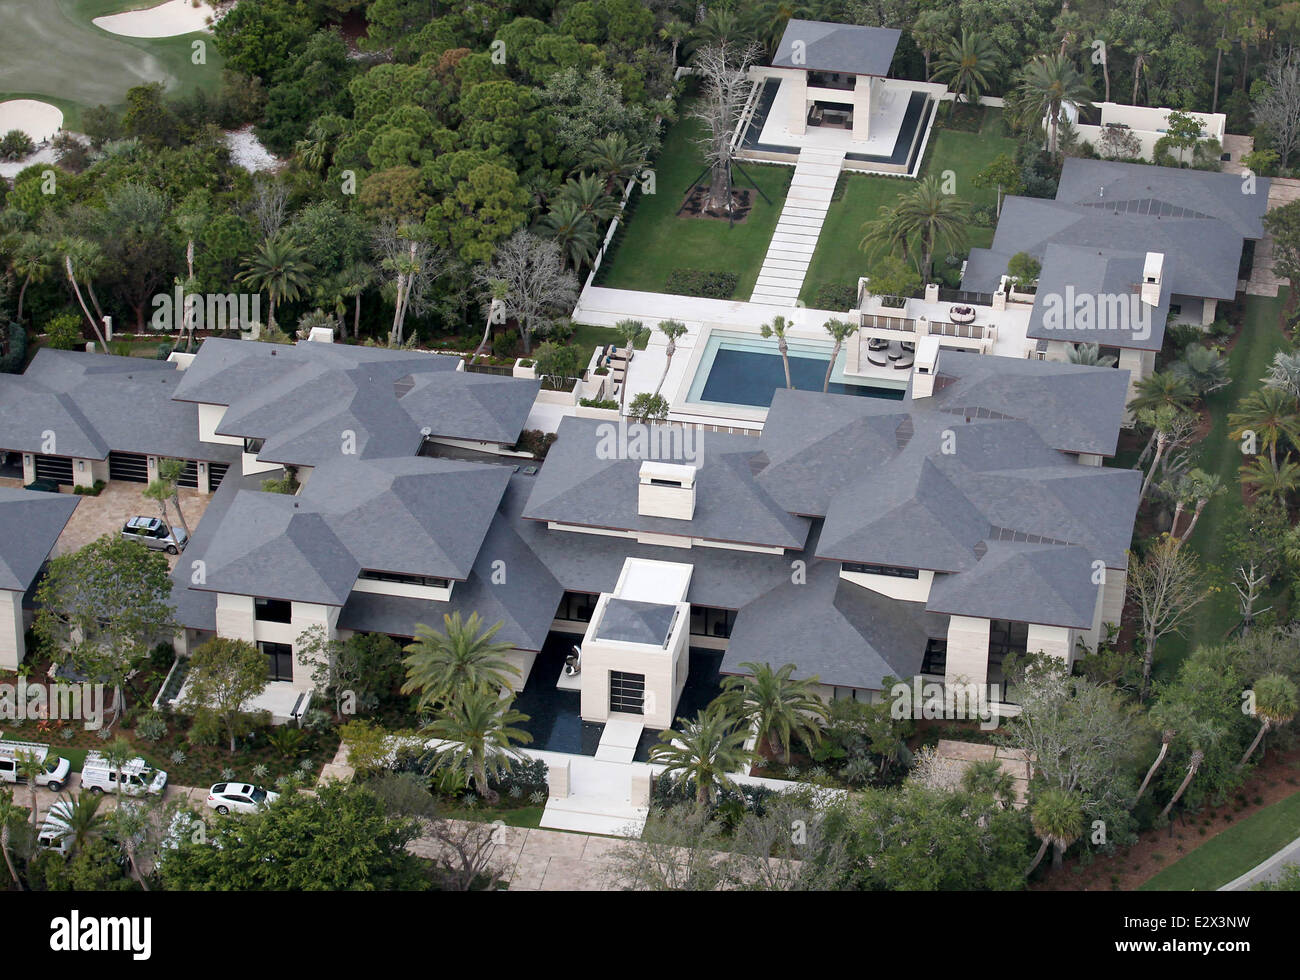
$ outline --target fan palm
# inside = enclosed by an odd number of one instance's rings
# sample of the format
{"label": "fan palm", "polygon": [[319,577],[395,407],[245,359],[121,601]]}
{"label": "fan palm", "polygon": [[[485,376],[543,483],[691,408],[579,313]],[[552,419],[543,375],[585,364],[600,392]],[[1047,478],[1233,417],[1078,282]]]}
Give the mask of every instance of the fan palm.
{"label": "fan palm", "polygon": [[425,624],[417,624],[415,640],[404,648],[407,677],[401,689],[402,693],[420,692],[420,708],[436,703],[450,703],[481,690],[495,693],[519,676],[519,670],[503,656],[513,647],[510,643],[492,641],[504,623],[499,622],[485,630],[479,613],[475,612],[465,621],[459,611],[449,615],[444,614],[444,633],[439,633]]}
{"label": "fan palm", "polygon": [[567,264],[576,271],[593,259],[598,248],[598,240],[596,228],[590,215],[586,213],[572,200],[556,200],[548,214],[540,222],[541,231],[558,244]]}
{"label": "fan palm", "polygon": [[940,55],[935,64],[932,77],[934,81],[946,83],[950,91],[955,92],[956,102],[966,101],[977,104],[981,94],[989,88],[997,72],[1000,61],[997,47],[989,37],[963,29],[960,38],[952,40],[945,48],[940,48]]}
{"label": "fan palm", "polygon": [[1100,356],[1100,345],[1092,343],[1079,343],[1071,346],[1067,351],[1067,356],[1070,363],[1092,366],[1105,367],[1111,367],[1115,365],[1117,359],[1113,356]]}
{"label": "fan palm", "polygon": [[268,327],[275,330],[275,310],[279,301],[295,301],[308,286],[313,267],[306,257],[304,249],[282,234],[278,234],[259,245],[253,255],[244,259],[241,264],[244,270],[235,278],[258,292],[266,292],[269,300]]}
{"label": "fan palm", "polygon": [[15,275],[23,281],[18,294],[16,317],[18,321],[22,322],[25,294],[29,285],[43,283],[49,276],[55,260],[55,255],[51,243],[37,235],[29,233],[22,237],[11,263]]}
{"label": "fan palm", "polygon": [[664,766],[663,775],[675,785],[695,783],[697,803],[704,805],[713,799],[717,790],[735,786],[729,775],[747,766],[751,760],[750,754],[744,747],[748,732],[728,715],[724,705],[715,700],[693,720],[683,725],[680,731],[671,729],[661,733],[661,741],[650,749],[650,761]]}
{"label": "fan palm", "polygon": [[1253,686],[1255,710],[1254,715],[1260,722],[1260,727],[1254,739],[1238,764],[1238,769],[1245,765],[1267,732],[1286,724],[1294,718],[1297,712],[1297,685],[1285,676],[1277,673],[1270,673],[1258,679]]}
{"label": "fan palm", "polygon": [[677,57],[679,46],[688,36],[691,29],[689,25],[678,19],[673,19],[660,28],[658,34],[659,38],[671,45],[671,59],[674,70],[678,67]]}
{"label": "fan palm", "polygon": [[1300,400],[1300,352],[1290,353],[1279,351],[1275,355],[1264,381],[1267,387],[1282,390],[1295,399]]}
{"label": "fan palm", "polygon": [[1059,869],[1062,865],[1064,851],[1083,834],[1083,813],[1078,794],[1058,788],[1050,788],[1042,792],[1035,800],[1031,808],[1031,827],[1042,843],[1033,862],[1026,872],[1026,876],[1031,874],[1041,861],[1048,847],[1053,847],[1052,869]]}
{"label": "fan palm", "polygon": [[723,700],[730,713],[756,729],[758,739],[766,741],[772,754],[783,754],[784,761],[789,764],[792,744],[797,739],[809,744],[820,741],[820,723],[827,715],[826,705],[812,690],[818,678],[793,679],[794,664],[787,664],[775,670],[770,665],[747,662],[739,665],[750,676],[730,676],[723,680]]}
{"label": "fan palm", "polygon": [[783,316],[779,315],[773,318],[772,324],[763,324],[760,329],[761,336],[765,338],[776,337],[778,350],[782,358],[787,389],[793,389],[789,365],[788,352],[788,344],[786,340],[786,332],[793,326],[793,322],[787,321]]}
{"label": "fan palm", "polygon": [[644,326],[641,321],[633,319],[626,319],[617,322],[615,328],[623,341],[623,347],[627,353],[629,360],[635,347],[647,341],[650,335],[650,330]]}
{"label": "fan palm", "polygon": [[1222,737],[1222,731],[1209,723],[1191,720],[1185,731],[1185,736],[1192,749],[1184,777],[1160,814],[1162,818],[1167,817],[1174,806],[1184,794],[1199,770],[1205,758],[1206,750]]}
{"label": "fan palm", "polygon": [[659,331],[665,335],[668,340],[665,351],[665,365],[663,373],[654,393],[658,395],[670,369],[671,361],[676,351],[676,340],[688,332],[686,325],[676,320],[665,320],[658,324]]}
{"label": "fan palm", "polygon": [[1004,768],[1002,762],[997,759],[983,759],[972,762],[962,775],[962,788],[968,792],[979,794],[988,794],[1004,806],[1009,806],[1015,798],[1015,782],[1011,772]]}
{"label": "fan palm", "polygon": [[1056,54],[1046,54],[1034,59],[1023,70],[1019,87],[1023,100],[1023,122],[1028,123],[1046,119],[1048,131],[1047,150],[1054,155],[1058,153],[1058,133],[1063,107],[1067,102],[1077,106],[1091,106],[1093,94],[1090,87],[1069,58]]}
{"label": "fan palm", "polygon": [[443,714],[426,727],[426,731],[432,738],[444,743],[434,752],[435,768],[468,769],[472,774],[478,794],[491,803],[500,797],[488,784],[489,773],[510,769],[513,759],[522,758],[514,743],[526,744],[532,741],[530,733],[511,726],[529,720],[527,716],[510,707],[510,700],[499,698],[495,692],[479,687],[467,691],[464,696],[446,708]]}
{"label": "fan palm", "polygon": [[828,392],[830,379],[840,351],[844,342],[856,332],[858,326],[849,322],[837,319],[829,319],[824,324],[824,328],[832,338],[834,342],[832,353],[824,379],[823,392]]}
{"label": "fan palm", "polygon": [[1251,393],[1239,403],[1237,412],[1229,414],[1230,437],[1243,440],[1253,433],[1254,450],[1267,449],[1274,470],[1278,467],[1277,449],[1283,439],[1293,444],[1300,444],[1300,415],[1297,411],[1296,400],[1280,388],[1265,387]]}

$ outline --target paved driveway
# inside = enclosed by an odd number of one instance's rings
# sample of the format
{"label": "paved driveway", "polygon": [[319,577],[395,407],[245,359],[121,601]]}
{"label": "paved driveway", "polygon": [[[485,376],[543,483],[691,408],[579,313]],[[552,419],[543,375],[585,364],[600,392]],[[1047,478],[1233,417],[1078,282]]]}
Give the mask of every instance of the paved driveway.
{"label": "paved driveway", "polygon": [[[108,484],[98,496],[83,496],[76,510],[58,540],[53,553],[59,555],[75,552],[105,534],[117,534],[127,519],[139,515],[150,517],[159,516],[158,504],[143,497],[144,484],[125,482],[113,482]],[[212,497],[194,490],[182,488],[180,492],[180,502],[191,532],[195,530]],[[169,505],[169,517],[175,522],[174,509]],[[170,566],[174,566],[177,557],[168,556]]]}

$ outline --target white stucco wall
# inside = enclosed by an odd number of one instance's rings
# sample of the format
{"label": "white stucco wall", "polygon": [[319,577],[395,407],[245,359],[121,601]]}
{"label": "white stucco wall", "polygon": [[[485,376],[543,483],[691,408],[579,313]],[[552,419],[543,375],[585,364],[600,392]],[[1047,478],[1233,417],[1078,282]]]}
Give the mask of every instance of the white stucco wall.
{"label": "white stucco wall", "polygon": [[945,681],[949,683],[967,682],[981,684],[987,683],[989,646],[991,624],[989,619],[958,616],[951,616],[948,630]]}
{"label": "white stucco wall", "polygon": [[22,606],[23,593],[9,590],[0,590],[0,670],[15,670],[25,657],[24,620]]}

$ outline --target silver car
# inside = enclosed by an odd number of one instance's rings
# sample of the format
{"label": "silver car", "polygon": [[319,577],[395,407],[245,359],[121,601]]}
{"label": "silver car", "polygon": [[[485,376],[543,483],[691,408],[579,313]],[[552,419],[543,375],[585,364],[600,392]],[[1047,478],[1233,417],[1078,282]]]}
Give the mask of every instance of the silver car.
{"label": "silver car", "polygon": [[183,528],[166,525],[161,519],[141,516],[137,516],[128,520],[123,526],[121,535],[124,539],[137,541],[155,550],[164,550],[169,554],[175,555],[183,551],[188,541],[188,536]]}

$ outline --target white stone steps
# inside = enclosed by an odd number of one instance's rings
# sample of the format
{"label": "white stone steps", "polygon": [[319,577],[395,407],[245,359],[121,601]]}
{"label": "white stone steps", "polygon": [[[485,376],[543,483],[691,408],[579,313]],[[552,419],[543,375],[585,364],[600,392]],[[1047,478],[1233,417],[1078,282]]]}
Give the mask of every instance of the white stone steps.
{"label": "white stone steps", "polygon": [[800,154],[781,213],[751,295],[751,302],[793,307],[797,302],[844,160],[844,154],[821,150],[804,151]]}

